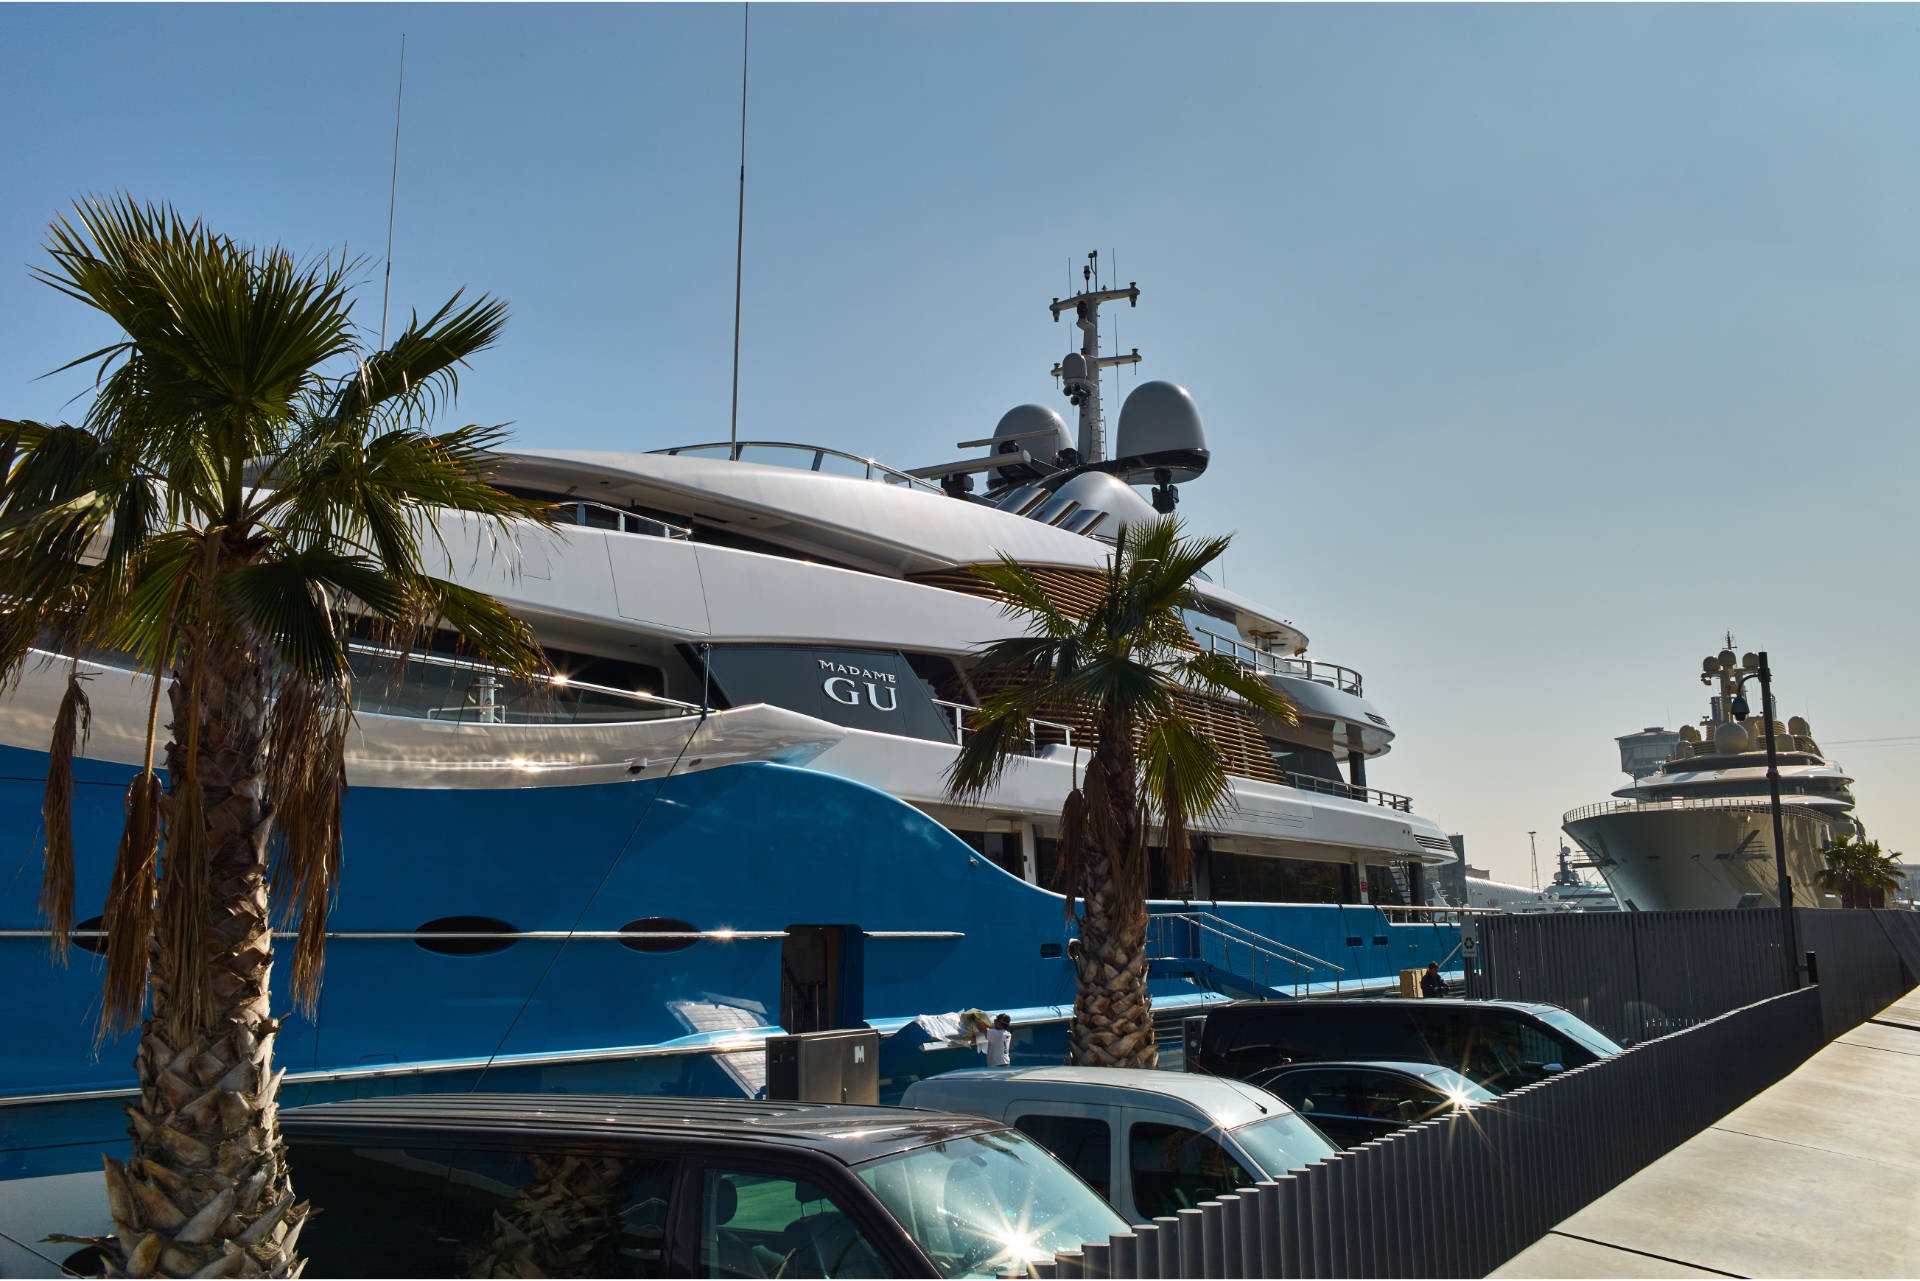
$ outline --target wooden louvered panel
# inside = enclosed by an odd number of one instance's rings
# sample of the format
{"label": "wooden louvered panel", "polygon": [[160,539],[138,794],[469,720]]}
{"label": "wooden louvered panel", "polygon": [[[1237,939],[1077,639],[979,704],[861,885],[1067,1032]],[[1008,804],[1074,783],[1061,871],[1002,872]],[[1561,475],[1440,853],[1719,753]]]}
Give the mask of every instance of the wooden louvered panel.
{"label": "wooden louvered panel", "polygon": [[[1078,568],[1050,566],[1026,566],[1027,572],[1034,577],[1053,604],[1063,612],[1075,618],[1084,618],[1091,613],[1105,589],[1104,575],[1099,572]],[[989,599],[1000,599],[1002,594],[995,587],[976,576],[969,568],[908,574],[909,581]],[[1182,647],[1198,652],[1199,646],[1188,634]]]}

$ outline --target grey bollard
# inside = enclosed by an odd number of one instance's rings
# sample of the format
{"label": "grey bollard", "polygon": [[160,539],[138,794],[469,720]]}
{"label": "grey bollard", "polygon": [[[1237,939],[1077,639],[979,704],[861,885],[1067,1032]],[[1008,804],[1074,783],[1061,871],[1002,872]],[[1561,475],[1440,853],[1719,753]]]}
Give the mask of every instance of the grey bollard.
{"label": "grey bollard", "polygon": [[1380,1196],[1381,1140],[1375,1139],[1362,1143],[1348,1155],[1355,1162],[1358,1185],[1355,1216],[1359,1225],[1361,1247],[1356,1276],[1369,1278],[1389,1275],[1382,1268],[1382,1253],[1385,1247],[1381,1209],[1384,1199]]}
{"label": "grey bollard", "polygon": [[1225,1209],[1218,1199],[1199,1202],[1194,1208],[1201,1212],[1202,1246],[1201,1275],[1206,1278],[1222,1278],[1230,1275],[1225,1269],[1224,1244]]}
{"label": "grey bollard", "polygon": [[1217,1217],[1219,1221],[1219,1275],[1228,1278],[1248,1277],[1252,1274],[1243,1261],[1241,1226],[1243,1208],[1239,1194],[1223,1194],[1215,1198],[1220,1207]]}
{"label": "grey bollard", "polygon": [[1086,1277],[1082,1250],[1067,1250],[1058,1252],[1055,1256],[1058,1270],[1056,1275],[1062,1281]]}
{"label": "grey bollard", "polygon": [[1107,1276],[1118,1278],[1134,1278],[1138,1276],[1137,1251],[1139,1242],[1134,1232],[1111,1233],[1108,1242]]}
{"label": "grey bollard", "polygon": [[1107,1278],[1113,1276],[1110,1265],[1110,1245],[1105,1242],[1083,1244],[1082,1251],[1082,1275],[1089,1278]]}
{"label": "grey bollard", "polygon": [[1324,1275],[1319,1269],[1319,1252],[1315,1224],[1315,1204],[1320,1198],[1323,1163],[1315,1162],[1301,1168],[1297,1173],[1298,1180],[1294,1206],[1295,1218],[1291,1235],[1297,1248],[1298,1268],[1294,1275],[1300,1278],[1316,1278]]}
{"label": "grey bollard", "polygon": [[1135,1224],[1132,1231],[1135,1240],[1134,1251],[1135,1277],[1142,1281],[1158,1281],[1163,1276],[1159,1264],[1159,1241],[1161,1230],[1159,1223]]}
{"label": "grey bollard", "polygon": [[1259,1261],[1259,1275],[1263,1277],[1282,1277],[1278,1227],[1278,1183],[1267,1179],[1255,1185],[1253,1203],[1253,1232],[1257,1241],[1255,1256]]}
{"label": "grey bollard", "polygon": [[1158,1216],[1153,1220],[1158,1229],[1157,1238],[1158,1259],[1156,1276],[1163,1279],[1181,1278],[1180,1222],[1177,1216]]}
{"label": "grey bollard", "polygon": [[1258,1187],[1242,1187],[1235,1192],[1240,1202],[1239,1225],[1239,1253],[1240,1275],[1250,1277],[1262,1277],[1266,1275],[1259,1229],[1259,1196]]}
{"label": "grey bollard", "polygon": [[1280,1264],[1277,1269],[1271,1269],[1269,1275],[1290,1280],[1308,1276],[1302,1261],[1301,1178],[1297,1173],[1290,1173],[1275,1180],[1274,1206],[1272,1222]]}
{"label": "grey bollard", "polygon": [[1050,1281],[1060,1275],[1056,1256],[1056,1259],[1036,1260],[1028,1264],[1030,1276],[1041,1281]]}
{"label": "grey bollard", "polygon": [[1205,1215],[1200,1208],[1186,1208],[1176,1212],[1180,1269],[1176,1275],[1181,1278],[1202,1278],[1206,1276],[1204,1261]]}
{"label": "grey bollard", "polygon": [[1332,1159],[1309,1164],[1312,1198],[1309,1229],[1313,1252],[1311,1269],[1305,1275],[1316,1278],[1333,1278],[1339,1275],[1333,1264],[1331,1196],[1333,1192]]}

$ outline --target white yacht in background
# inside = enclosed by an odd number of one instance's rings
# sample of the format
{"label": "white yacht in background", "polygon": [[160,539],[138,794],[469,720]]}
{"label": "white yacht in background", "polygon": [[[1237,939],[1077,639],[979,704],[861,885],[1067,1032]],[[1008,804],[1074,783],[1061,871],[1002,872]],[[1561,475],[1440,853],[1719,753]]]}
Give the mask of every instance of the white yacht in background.
{"label": "white yacht in background", "polygon": [[[1622,908],[1629,911],[1778,906],[1763,720],[1747,713],[1730,636],[1727,649],[1703,660],[1701,682],[1716,687],[1707,718],[1672,732],[1655,726],[1619,738],[1622,768],[1633,781],[1613,794],[1617,799],[1567,812],[1562,826],[1604,878]],[[1798,716],[1774,724],[1788,872],[1797,904],[1818,905],[1826,900],[1813,881],[1824,865],[1823,853],[1842,837],[1861,835],[1848,774],[1821,754],[1807,721]]]}
{"label": "white yacht in background", "polygon": [[1610,912],[1620,910],[1618,900],[1608,886],[1585,879],[1577,869],[1591,864],[1574,862],[1572,849],[1562,840],[1558,853],[1558,866],[1550,882],[1542,892],[1562,910],[1590,912]]}

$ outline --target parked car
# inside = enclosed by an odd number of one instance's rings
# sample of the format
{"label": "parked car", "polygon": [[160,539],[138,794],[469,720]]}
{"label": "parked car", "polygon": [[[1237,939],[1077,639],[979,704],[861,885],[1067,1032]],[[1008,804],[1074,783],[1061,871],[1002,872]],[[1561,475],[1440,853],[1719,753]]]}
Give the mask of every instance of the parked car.
{"label": "parked car", "polygon": [[1205,1016],[1197,1053],[1189,1056],[1188,1070],[1245,1079],[1278,1066],[1309,1061],[1367,1061],[1426,1062],[1451,1068],[1497,1094],[1621,1051],[1621,1046],[1563,1009],[1545,1004],[1441,998],[1421,999],[1318,999],[1229,1003],[1213,1007]]}
{"label": "parked car", "polygon": [[947,1073],[909,1085],[903,1100],[908,1105],[971,1113],[1013,1125],[1045,1146],[1132,1222],[1142,1223],[1336,1154],[1327,1138],[1273,1094],[1242,1082],[1165,1071],[1107,1068],[1050,1067],[973,1069]]}
{"label": "parked car", "polygon": [[1098,1195],[1038,1144],[1008,1126],[974,1116],[855,1105],[599,1096],[427,1095],[322,1104],[281,1114],[296,1191],[321,1209],[300,1238],[309,1276],[980,1277],[1123,1231],[1127,1225]]}
{"label": "parked car", "polygon": [[1250,1081],[1276,1095],[1320,1129],[1333,1142],[1349,1148],[1408,1126],[1462,1110],[1496,1096],[1452,1069],[1428,1063],[1394,1062],[1316,1062],[1284,1066],[1255,1075]]}

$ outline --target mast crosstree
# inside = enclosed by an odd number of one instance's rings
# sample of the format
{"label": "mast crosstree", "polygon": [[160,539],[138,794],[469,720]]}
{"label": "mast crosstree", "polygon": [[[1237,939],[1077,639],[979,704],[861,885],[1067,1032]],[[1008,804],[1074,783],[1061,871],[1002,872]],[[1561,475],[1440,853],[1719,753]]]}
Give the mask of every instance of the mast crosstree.
{"label": "mast crosstree", "polygon": [[1123,289],[1097,287],[1097,251],[1090,252],[1081,272],[1086,289],[1068,298],[1055,298],[1049,306],[1056,324],[1064,312],[1073,311],[1082,334],[1081,349],[1070,353],[1052,369],[1053,376],[1062,380],[1062,391],[1079,410],[1077,448],[1083,463],[1099,462],[1106,458],[1105,426],[1101,408],[1100,372],[1105,369],[1138,363],[1141,359],[1137,346],[1125,355],[1100,356],[1099,309],[1102,303],[1126,299],[1130,306],[1137,306],[1139,291],[1134,281]]}

